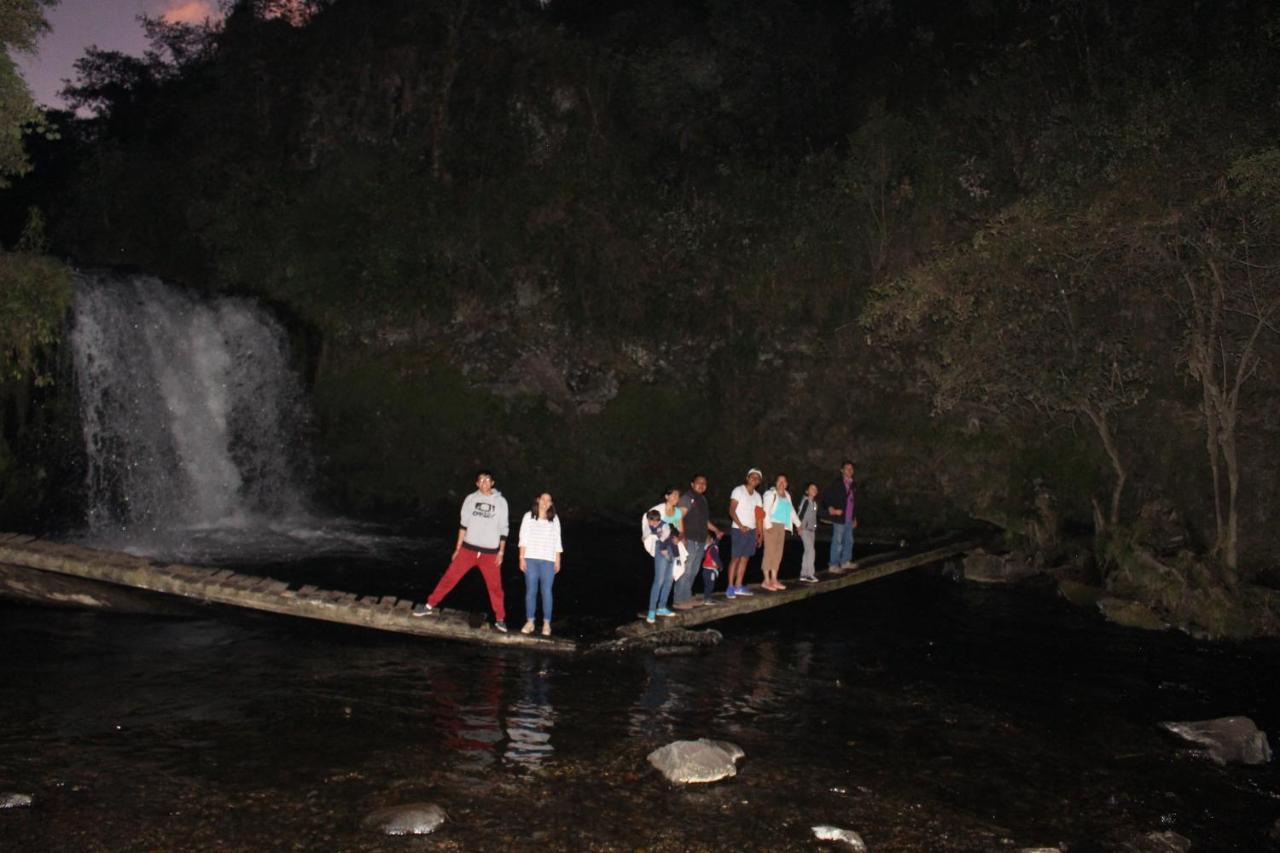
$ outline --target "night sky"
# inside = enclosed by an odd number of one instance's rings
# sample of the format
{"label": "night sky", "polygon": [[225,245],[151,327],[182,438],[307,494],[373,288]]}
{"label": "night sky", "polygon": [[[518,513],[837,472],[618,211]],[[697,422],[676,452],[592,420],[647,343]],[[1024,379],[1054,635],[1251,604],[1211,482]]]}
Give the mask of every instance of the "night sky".
{"label": "night sky", "polygon": [[138,17],[142,15],[161,15],[174,22],[198,23],[217,13],[216,0],[63,0],[46,14],[52,29],[42,39],[36,56],[18,54],[16,58],[37,102],[47,106],[63,107],[58,95],[64,80],[72,78],[74,62],[91,46],[139,55],[146,49],[146,41]]}

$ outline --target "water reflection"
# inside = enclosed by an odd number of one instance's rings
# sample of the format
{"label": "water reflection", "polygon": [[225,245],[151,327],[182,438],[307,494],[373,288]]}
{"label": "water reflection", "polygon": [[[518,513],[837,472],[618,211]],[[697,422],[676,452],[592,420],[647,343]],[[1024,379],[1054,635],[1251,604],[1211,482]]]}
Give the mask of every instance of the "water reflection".
{"label": "water reflection", "polygon": [[519,662],[518,695],[510,705],[507,726],[508,740],[504,756],[506,762],[531,770],[539,770],[553,755],[551,736],[557,717],[551,701],[551,688],[552,674],[547,661],[526,657]]}

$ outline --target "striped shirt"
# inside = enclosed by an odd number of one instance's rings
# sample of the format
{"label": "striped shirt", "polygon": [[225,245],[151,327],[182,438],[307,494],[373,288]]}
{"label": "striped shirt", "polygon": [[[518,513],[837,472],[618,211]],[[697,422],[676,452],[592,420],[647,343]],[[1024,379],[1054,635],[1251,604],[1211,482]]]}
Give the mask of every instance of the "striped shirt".
{"label": "striped shirt", "polygon": [[560,521],[558,517],[550,521],[537,519],[531,512],[523,517],[519,533],[518,546],[524,550],[524,558],[553,561],[562,550]]}

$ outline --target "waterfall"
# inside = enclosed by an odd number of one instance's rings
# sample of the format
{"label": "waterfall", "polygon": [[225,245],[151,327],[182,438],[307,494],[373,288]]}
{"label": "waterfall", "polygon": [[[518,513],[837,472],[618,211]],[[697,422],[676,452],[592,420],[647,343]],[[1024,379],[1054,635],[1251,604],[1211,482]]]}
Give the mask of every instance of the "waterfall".
{"label": "waterfall", "polygon": [[70,338],[87,458],[88,527],[94,535],[125,534],[137,539],[195,529],[252,529],[302,514],[300,431],[307,415],[299,382],[289,363],[287,333],[259,304],[244,298],[202,298],[169,286],[154,277],[105,273],[78,273]]}

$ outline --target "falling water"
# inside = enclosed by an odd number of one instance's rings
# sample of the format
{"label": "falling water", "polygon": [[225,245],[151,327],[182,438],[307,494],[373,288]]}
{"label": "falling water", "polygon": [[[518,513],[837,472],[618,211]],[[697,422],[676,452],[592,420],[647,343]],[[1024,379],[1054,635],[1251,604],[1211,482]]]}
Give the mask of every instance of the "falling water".
{"label": "falling water", "polygon": [[253,301],[240,298],[200,298],[166,285],[154,277],[82,273],[77,280],[71,338],[87,458],[88,527],[97,535],[124,533],[137,538],[183,530],[220,528],[249,529],[296,515],[301,509],[299,431],[306,414],[297,375],[290,369],[286,335],[279,323]]}

